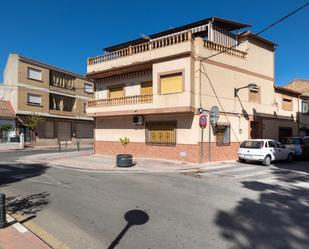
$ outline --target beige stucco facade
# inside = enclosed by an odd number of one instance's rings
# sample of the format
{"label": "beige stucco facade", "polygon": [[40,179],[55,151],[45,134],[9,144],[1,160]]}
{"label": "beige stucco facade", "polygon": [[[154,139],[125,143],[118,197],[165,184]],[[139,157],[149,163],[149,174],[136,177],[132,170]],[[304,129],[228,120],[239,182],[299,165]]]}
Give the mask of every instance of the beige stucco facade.
{"label": "beige stucco facade", "polygon": [[[166,42],[167,38],[163,37],[161,43],[166,45],[154,49],[151,40],[142,52],[131,54],[114,52],[110,52],[118,55],[112,60],[105,55],[89,60],[87,69],[88,77],[95,80],[97,89],[94,101],[88,103],[87,115],[95,117],[95,137],[97,153],[105,153],[104,148],[110,154],[116,153],[118,147],[113,143],[119,143],[119,138],[126,136],[132,142],[131,151],[143,155],[152,156],[161,155],[169,160],[169,154],[164,155],[164,148],[168,151],[172,159],[192,161],[204,161],[209,159],[208,148],[210,141],[212,160],[218,160],[236,158],[236,152],[240,143],[246,139],[256,137],[278,139],[282,133],[281,128],[291,128],[294,136],[298,134],[297,116],[298,108],[298,101],[296,96],[288,96],[292,102],[292,108],[288,111],[282,109],[282,101],[284,93],[276,91],[274,87],[275,47],[273,43],[247,33],[239,37],[240,44],[229,51],[225,51],[227,47],[212,41],[207,41],[198,35],[189,32],[182,40],[177,38],[178,43]],[[170,121],[176,121],[176,143],[173,150],[166,146],[146,144],[147,122]],[[220,111],[218,126],[229,126],[229,143],[223,146],[218,144],[218,132],[216,124],[209,129],[209,123],[203,131],[199,125],[199,108],[203,108],[207,112],[214,106],[218,106]],[[160,76],[180,72],[183,80],[183,88],[181,92],[166,94],[160,93]],[[151,99],[143,103],[137,96],[132,103],[131,98],[141,94],[141,83],[145,81],[151,81],[153,86]],[[124,85],[125,96],[116,100],[109,99],[109,88],[113,86]],[[240,89],[235,98],[234,93],[234,88],[240,88],[252,83],[257,86],[258,101],[251,101],[248,88]],[[131,124],[134,115],[143,115],[144,121],[142,125]],[[109,142],[115,150],[106,149]]]}
{"label": "beige stucco facade", "polygon": [[[4,83],[1,88],[5,99],[11,102],[19,121],[20,132],[28,133],[26,125],[27,117],[34,113],[42,117],[44,121],[38,129],[37,136],[37,142],[40,144],[48,144],[57,142],[57,140],[66,140],[70,141],[76,138],[84,138],[91,141],[93,137],[92,133],[93,123],[93,118],[86,116],[86,105],[88,100],[93,99],[93,92],[85,91],[85,84],[91,85],[93,89],[93,83],[82,76],[38,61],[15,54],[10,54],[4,71]],[[65,126],[65,132],[61,132],[61,129],[56,128],[61,125]],[[30,75],[30,70],[37,74],[37,78]],[[70,87],[68,87],[67,80],[70,80]],[[51,79],[56,74],[58,78]],[[52,134],[48,131],[52,129]]]}

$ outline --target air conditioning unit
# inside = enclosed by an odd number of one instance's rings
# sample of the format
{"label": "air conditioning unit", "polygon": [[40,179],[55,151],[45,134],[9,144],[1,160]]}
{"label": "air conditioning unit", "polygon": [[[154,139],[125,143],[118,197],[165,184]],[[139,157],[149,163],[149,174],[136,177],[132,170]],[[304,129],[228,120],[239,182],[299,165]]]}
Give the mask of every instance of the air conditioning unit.
{"label": "air conditioning unit", "polygon": [[142,116],[133,116],[133,124],[138,125],[142,125],[144,122],[144,117]]}

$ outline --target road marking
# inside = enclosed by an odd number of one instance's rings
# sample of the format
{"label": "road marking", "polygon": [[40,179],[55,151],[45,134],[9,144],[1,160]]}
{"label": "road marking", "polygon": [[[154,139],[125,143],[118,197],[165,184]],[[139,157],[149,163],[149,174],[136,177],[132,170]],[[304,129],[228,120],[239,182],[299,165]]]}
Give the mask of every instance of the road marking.
{"label": "road marking", "polygon": [[[61,241],[56,238],[51,234],[46,231],[38,225],[33,222],[34,221],[29,220],[25,222],[24,221],[23,225],[27,231],[30,231],[36,235],[42,240],[50,246],[55,249],[70,249],[65,243]],[[23,220],[23,216],[18,214],[12,214],[12,215],[17,221],[22,220]]]}
{"label": "road marking", "polygon": [[21,233],[29,232],[28,231],[28,229],[27,229],[19,223],[16,223],[12,226],[19,231]]}
{"label": "road marking", "polygon": [[237,176],[234,177],[237,179],[248,178],[254,176],[268,175],[272,173],[269,172],[261,171],[260,172],[256,172],[249,174],[251,173]]}

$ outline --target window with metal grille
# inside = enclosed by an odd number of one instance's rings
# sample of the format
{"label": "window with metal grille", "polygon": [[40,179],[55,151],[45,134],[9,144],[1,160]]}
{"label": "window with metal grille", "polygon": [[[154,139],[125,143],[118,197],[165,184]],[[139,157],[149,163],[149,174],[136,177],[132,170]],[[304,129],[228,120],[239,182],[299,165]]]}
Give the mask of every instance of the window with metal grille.
{"label": "window with metal grille", "polygon": [[176,124],[175,120],[170,122],[147,122],[146,125],[146,143],[148,144],[161,145],[175,145],[176,143]]}
{"label": "window with metal grille", "polygon": [[217,125],[216,129],[217,145],[222,146],[231,144],[230,143],[230,126],[228,125]]}

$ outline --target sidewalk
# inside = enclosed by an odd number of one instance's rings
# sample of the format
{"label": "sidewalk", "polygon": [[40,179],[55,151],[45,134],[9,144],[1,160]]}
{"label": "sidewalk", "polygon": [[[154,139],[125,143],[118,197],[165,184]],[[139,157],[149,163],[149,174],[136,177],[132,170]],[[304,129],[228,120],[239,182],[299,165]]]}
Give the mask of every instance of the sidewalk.
{"label": "sidewalk", "polygon": [[51,167],[62,167],[81,170],[111,171],[117,171],[124,172],[122,171],[145,172],[177,172],[194,170],[202,168],[211,165],[222,163],[223,162],[218,162],[198,164],[174,161],[144,158],[134,158],[135,164],[133,167],[124,168],[120,168],[116,167],[116,161],[115,156],[101,155],[95,155],[90,151],[82,151],[78,152],[55,153],[51,154],[41,154],[26,156],[20,159],[20,162],[25,163],[41,163]]}
{"label": "sidewalk", "polygon": [[0,229],[0,249],[52,249],[48,245],[22,225],[15,220],[11,216],[7,215],[8,226],[2,229]]}

